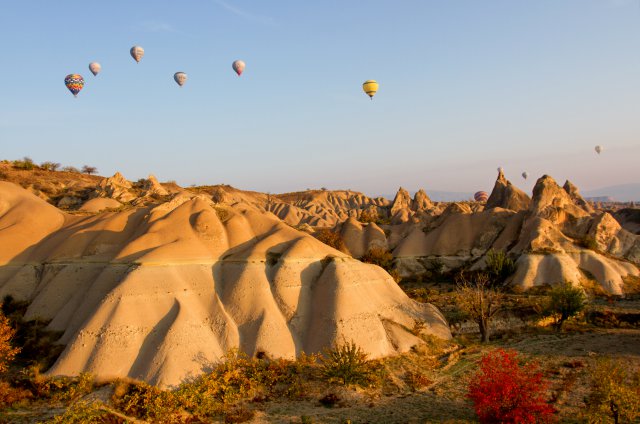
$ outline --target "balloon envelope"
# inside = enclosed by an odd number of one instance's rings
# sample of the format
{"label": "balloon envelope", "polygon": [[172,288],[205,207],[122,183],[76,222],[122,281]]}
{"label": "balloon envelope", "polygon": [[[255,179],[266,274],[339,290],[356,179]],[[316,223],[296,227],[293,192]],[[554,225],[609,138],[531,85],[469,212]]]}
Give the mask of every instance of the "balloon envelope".
{"label": "balloon envelope", "polygon": [[522,173],[522,177],[525,179],[529,178],[528,177],[528,173],[526,171]]}
{"label": "balloon envelope", "polygon": [[233,62],[232,66],[233,70],[237,73],[238,76],[240,76],[244,70],[246,65],[245,64],[242,60],[237,60]]}
{"label": "balloon envelope", "polygon": [[93,74],[95,77],[101,70],[101,65],[97,62],[92,62],[89,64],[89,68],[90,70]]}
{"label": "balloon envelope", "polygon": [[480,202],[485,202],[488,200],[489,196],[487,192],[483,191],[479,191],[475,193],[474,196],[475,201]]}
{"label": "balloon envelope", "polygon": [[84,85],[84,80],[82,76],[78,74],[70,74],[65,77],[65,84],[69,91],[77,98],[77,95],[82,89]]}
{"label": "balloon envelope", "polygon": [[594,147],[596,148],[595,149],[596,153],[600,154],[601,153],[603,149],[602,146],[598,145]]}
{"label": "balloon envelope", "polygon": [[144,50],[142,47],[138,46],[133,46],[130,50],[130,54],[135,61],[139,63],[142,58],[143,58],[144,54]]}
{"label": "balloon envelope", "polygon": [[376,93],[379,87],[379,84],[374,80],[368,80],[363,83],[363,91],[372,99],[373,97]]}
{"label": "balloon envelope", "polygon": [[174,79],[177,84],[182,87],[186,82],[188,78],[186,73],[182,72],[176,72],[174,75]]}

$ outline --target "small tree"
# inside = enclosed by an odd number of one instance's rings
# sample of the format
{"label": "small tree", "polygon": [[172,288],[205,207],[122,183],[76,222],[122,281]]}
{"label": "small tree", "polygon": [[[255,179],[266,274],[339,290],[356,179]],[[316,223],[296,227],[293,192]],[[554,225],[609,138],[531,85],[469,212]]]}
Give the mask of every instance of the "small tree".
{"label": "small tree", "polygon": [[548,385],[539,369],[536,363],[520,365],[521,359],[515,351],[507,351],[499,349],[488,353],[480,361],[480,369],[472,378],[469,385],[467,397],[473,401],[475,410],[481,423],[516,423],[520,424],[535,423],[547,423],[555,421],[554,410],[544,399],[545,391]]}
{"label": "small tree", "polygon": [[586,298],[582,290],[578,287],[574,287],[569,283],[565,283],[556,286],[551,289],[549,293],[550,299],[548,307],[548,314],[556,316],[555,326],[557,331],[561,330],[563,324],[567,319],[576,315],[583,310],[586,304]]}
{"label": "small tree", "polygon": [[323,243],[328,245],[333,248],[341,251],[345,249],[345,246],[342,238],[339,233],[332,231],[328,229],[324,229],[314,234],[317,239]]}
{"label": "small tree", "polygon": [[89,175],[97,173],[97,168],[92,166],[84,165],[82,168],[82,173],[85,173]]}
{"label": "small tree", "polygon": [[500,283],[504,282],[510,275],[514,273],[516,268],[513,260],[509,258],[505,252],[501,250],[490,249],[486,255],[487,270],[493,278],[495,278]]}
{"label": "small tree", "polygon": [[0,373],[7,371],[9,363],[11,362],[20,351],[20,349],[12,346],[11,342],[16,332],[16,330],[11,327],[9,319],[4,314],[0,312]]}
{"label": "small tree", "polygon": [[48,161],[44,162],[39,166],[44,170],[51,171],[56,171],[60,168],[61,164],[59,163],[52,162]]}
{"label": "small tree", "polygon": [[62,168],[62,171],[65,172],[76,173],[80,173],[80,171],[78,168],[71,166],[66,166]]}
{"label": "small tree", "polygon": [[588,406],[591,414],[601,417],[609,415],[616,424],[621,420],[625,422],[635,422],[640,416],[640,372],[636,371],[635,375],[630,375],[627,371],[628,366],[620,360],[613,360],[609,358],[599,358],[591,371],[591,393]]}
{"label": "small tree", "polygon": [[504,296],[498,289],[491,287],[489,277],[485,274],[476,274],[469,279],[461,272],[457,278],[457,286],[456,299],[458,307],[470,316],[470,318],[478,324],[482,342],[489,342],[490,332],[490,323],[492,318],[500,311]]}
{"label": "small tree", "polygon": [[333,349],[325,349],[324,355],[321,359],[321,375],[331,381],[336,381],[344,385],[355,384],[363,386],[370,385],[373,381],[374,368],[368,359],[368,355],[358,346],[353,341],[338,346]]}

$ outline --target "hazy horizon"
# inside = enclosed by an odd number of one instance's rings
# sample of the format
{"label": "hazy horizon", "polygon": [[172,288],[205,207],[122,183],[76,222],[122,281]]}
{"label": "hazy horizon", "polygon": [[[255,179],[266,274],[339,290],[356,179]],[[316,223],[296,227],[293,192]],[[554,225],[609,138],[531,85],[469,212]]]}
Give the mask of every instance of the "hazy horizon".
{"label": "hazy horizon", "polygon": [[[0,25],[4,62],[0,75],[5,83],[0,102],[0,143],[3,159],[31,156],[37,163],[49,160],[75,166],[93,165],[105,176],[120,170],[131,181],[153,173],[161,180],[175,180],[183,186],[225,183],[247,190],[285,192],[308,188],[351,189],[369,194],[394,193],[398,187],[464,192],[492,189],[498,165],[512,182],[528,193],[539,176],[549,174],[562,184],[568,178],[584,192],[610,186],[640,182],[640,119],[640,1],[632,0],[456,1],[366,2],[366,6],[334,1],[312,4],[289,1],[271,2],[212,0],[177,4],[168,1],[94,2],[76,9],[41,0],[4,4]],[[75,100],[62,82],[69,73],[82,73],[87,84]],[[372,101],[360,90],[365,79],[377,79],[381,89]],[[131,60],[128,49],[136,43],[147,51],[140,65]],[[239,79],[230,68],[234,59],[243,59],[248,67]],[[171,79],[175,71],[186,71],[190,79],[181,89]],[[92,60],[102,63],[102,72],[95,78],[86,67]],[[594,153],[594,145],[605,146],[602,155]],[[519,176],[525,169],[530,175],[526,181]]]}

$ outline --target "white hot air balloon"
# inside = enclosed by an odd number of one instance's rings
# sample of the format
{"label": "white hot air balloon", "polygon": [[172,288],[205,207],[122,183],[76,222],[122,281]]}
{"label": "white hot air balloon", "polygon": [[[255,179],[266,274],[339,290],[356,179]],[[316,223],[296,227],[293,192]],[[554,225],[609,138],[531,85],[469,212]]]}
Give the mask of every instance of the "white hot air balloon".
{"label": "white hot air balloon", "polygon": [[598,145],[596,145],[595,148],[596,153],[599,154],[601,153],[603,149],[602,146]]}
{"label": "white hot air balloon", "polygon": [[100,63],[96,62],[92,62],[89,64],[89,68],[90,70],[93,74],[95,76],[101,71],[101,67]]}
{"label": "white hot air balloon", "polygon": [[528,178],[528,174],[525,170],[521,175],[522,175],[522,177],[526,180]]}
{"label": "white hot air balloon", "polygon": [[144,50],[142,47],[138,46],[133,46],[130,50],[130,54],[134,60],[138,63],[140,62],[144,55]]}
{"label": "white hot air balloon", "polygon": [[185,84],[188,78],[186,73],[182,72],[176,72],[174,75],[174,79],[177,84],[181,87]]}
{"label": "white hot air balloon", "polygon": [[232,66],[233,70],[237,73],[238,76],[242,76],[241,75],[244,70],[246,66],[244,62],[241,60],[237,60],[233,62]]}

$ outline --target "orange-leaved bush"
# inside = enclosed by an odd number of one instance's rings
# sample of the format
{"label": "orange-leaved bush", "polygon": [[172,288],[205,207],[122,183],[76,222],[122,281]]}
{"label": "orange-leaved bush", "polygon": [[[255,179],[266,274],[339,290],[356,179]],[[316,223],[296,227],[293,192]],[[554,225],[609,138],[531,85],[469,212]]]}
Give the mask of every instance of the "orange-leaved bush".
{"label": "orange-leaved bush", "polygon": [[467,396],[473,401],[475,410],[481,423],[549,423],[555,421],[555,409],[545,401],[545,391],[548,384],[544,379],[536,363],[520,364],[521,361],[516,351],[497,349],[485,355],[480,362],[480,369],[471,379]]}
{"label": "orange-leaved bush", "polygon": [[11,346],[11,341],[16,331],[11,327],[9,319],[5,315],[0,312],[0,373],[7,371],[9,363],[10,363],[21,349]]}

